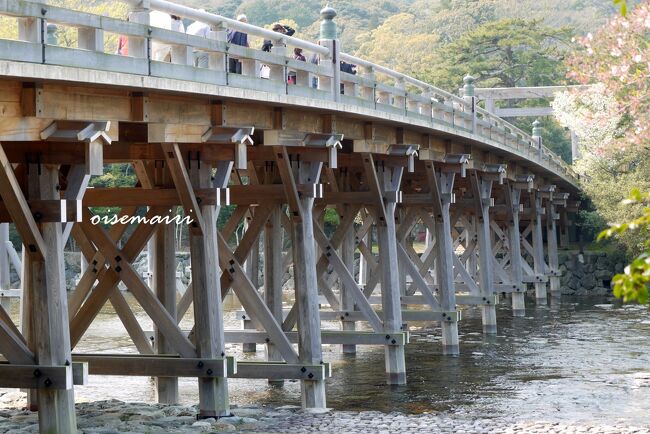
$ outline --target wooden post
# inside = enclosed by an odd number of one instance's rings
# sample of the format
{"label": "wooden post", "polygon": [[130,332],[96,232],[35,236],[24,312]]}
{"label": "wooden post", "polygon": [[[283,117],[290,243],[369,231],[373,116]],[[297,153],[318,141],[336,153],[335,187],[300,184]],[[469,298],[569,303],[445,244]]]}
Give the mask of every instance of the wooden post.
{"label": "wooden post", "polygon": [[565,249],[569,247],[569,229],[570,221],[569,223],[568,212],[565,210],[560,211],[559,233],[560,231],[559,240],[559,247]]}
{"label": "wooden post", "polygon": [[510,263],[510,271],[513,284],[518,286],[519,289],[512,293],[512,302],[513,316],[517,316],[521,317],[525,316],[525,293],[523,290],[524,285],[523,280],[523,274],[521,250],[521,240],[519,220],[519,206],[521,194],[521,190],[508,182],[505,193],[510,198],[509,203],[509,213],[510,219],[507,231],[509,239]]}
{"label": "wooden post", "polygon": [[[356,249],[355,242],[355,230],[353,224],[348,229],[341,245],[341,257],[346,267],[350,272],[354,277],[355,263],[354,254]],[[351,292],[354,289],[347,287],[341,280],[341,289],[340,296],[341,310],[346,311],[352,311],[355,309],[354,302]],[[340,347],[343,354],[356,354],[356,345],[350,344],[344,344]],[[354,331],[356,326],[354,321],[342,320],[341,323],[342,330],[347,331]],[[344,207],[346,213],[352,212],[351,206]]]}
{"label": "wooden post", "polygon": [[[251,282],[256,289],[259,289],[259,239],[253,243],[253,246],[245,264],[246,272]],[[243,343],[242,348],[242,352],[252,353],[256,353],[256,343]],[[254,320],[244,320],[244,329],[253,330],[257,329],[256,324]],[[245,220],[246,229],[248,229],[248,224],[250,217]]]}
{"label": "wooden post", "polygon": [[[537,276],[545,276],[545,270],[544,252],[541,216],[543,212],[541,194],[534,189],[531,193],[531,210],[533,214],[531,217],[532,227],[533,254],[534,264],[534,271]],[[535,294],[537,305],[547,305],[547,291],[546,282],[535,281]]]}
{"label": "wooden post", "polygon": [[551,196],[551,199],[547,200],[546,211],[547,213],[546,218],[547,240],[548,263],[551,273],[553,273],[549,278],[549,282],[551,297],[559,298],[561,294],[559,271],[558,246],[557,238],[556,209]]}
{"label": "wooden post", "polygon": [[[148,250],[153,257],[152,281],[154,289],[158,298],[174,320],[177,321],[176,312],[176,265],[175,242],[175,224],[162,224],[156,231],[153,250]],[[172,377],[156,377],[157,383],[158,403],[175,404],[179,401],[178,386],[178,378]],[[155,342],[157,354],[175,354],[174,348],[166,339],[163,333],[157,329]]]}
{"label": "wooden post", "polygon": [[[8,251],[9,233],[9,223],[2,223],[0,226],[0,290],[9,290],[11,282]],[[10,301],[10,297],[0,297],[0,304],[5,310],[9,311]]]}
{"label": "wooden post", "polygon": [[[35,341],[33,329],[32,315],[33,295],[33,281],[31,277],[31,263],[28,259],[28,255],[23,245],[21,259],[22,257],[21,278],[21,286],[22,294],[20,302],[20,310],[21,332],[26,341],[28,347],[33,353],[35,350]],[[38,391],[35,389],[30,389],[26,391],[27,408],[31,411],[38,411]]]}
{"label": "wooden post", "polygon": [[[435,247],[437,252],[435,269],[437,282],[440,289],[440,300],[441,308],[445,311],[456,310],[453,258],[454,253],[451,228],[450,208],[455,176],[454,172],[433,171],[433,163],[426,162],[430,177],[430,187],[434,201],[435,235],[436,242]],[[450,320],[441,322],[443,354],[455,355],[459,354],[458,322],[454,320]],[[430,233],[427,228],[427,239]]]}
{"label": "wooden post", "polygon": [[[25,255],[25,264],[29,268],[31,293],[30,298],[30,316],[35,355],[39,364],[46,365],[71,366],[71,354],[63,255],[62,232],[61,223],[43,223],[41,227],[42,237],[47,250],[41,259],[34,255]],[[73,389],[61,390],[39,389],[37,397],[39,416],[39,430],[44,433],[77,433]],[[48,200],[59,200],[58,188],[59,172],[57,165],[39,165],[29,164],[28,178],[30,197]]]}
{"label": "wooden post", "polygon": [[[316,271],[316,251],[314,239],[313,218],[313,210],[314,198],[303,194],[296,198],[296,205],[300,207],[300,218],[294,217],[292,227],[292,245],[294,260],[294,273],[296,300],[298,311],[299,356],[300,362],[308,364],[322,364],[322,354],[320,328],[320,320]],[[326,408],[325,380],[303,380],[301,383],[302,403],[303,408]],[[312,184],[318,182],[322,163],[303,163],[299,165],[297,182],[301,184]]]}
{"label": "wooden post", "polygon": [[[494,293],[494,279],[493,258],[489,210],[492,186],[492,180],[485,179],[476,171],[470,171],[470,177],[474,194],[474,198],[477,208],[477,222],[476,226],[479,251],[479,263],[478,267],[479,281],[479,285],[483,296],[492,296]],[[483,304],[482,309],[483,331],[488,334],[496,334],[497,330],[496,315],[496,306],[493,304]]]}
{"label": "wooden post", "polygon": [[[219,265],[217,245],[216,226],[216,210],[214,205],[200,206],[200,215],[202,219],[203,233],[190,229],[190,250],[192,261],[193,306],[195,319],[195,341],[198,357],[211,358],[225,357],[225,344],[220,280],[218,276]],[[217,417],[230,415],[227,382],[227,378],[199,378],[199,418]],[[211,167],[208,163],[199,161],[190,161],[189,174],[193,188],[212,188],[211,175]],[[180,188],[175,178],[176,188]]]}
{"label": "wooden post", "polygon": [[[282,303],[282,288],[284,272],[283,263],[283,231],[281,223],[281,216],[282,210],[280,206],[275,206],[266,224],[264,242],[264,298],[266,304],[273,316],[279,324],[283,322]],[[273,362],[282,361],[283,359],[281,354],[273,343],[269,342],[266,346],[266,360]],[[269,384],[282,385],[284,380],[269,380]]]}
{"label": "wooden post", "polygon": [[[382,307],[384,315],[384,331],[392,333],[402,331],[402,317],[399,284],[399,271],[397,249],[397,240],[395,220],[396,203],[395,198],[400,189],[403,168],[399,167],[394,169],[384,168],[379,169],[379,181],[382,191],[390,193],[388,199],[383,202],[383,215],[377,223],[377,229],[381,270],[381,285]],[[404,345],[385,345],[385,361],[388,384],[406,384],[406,375]]]}

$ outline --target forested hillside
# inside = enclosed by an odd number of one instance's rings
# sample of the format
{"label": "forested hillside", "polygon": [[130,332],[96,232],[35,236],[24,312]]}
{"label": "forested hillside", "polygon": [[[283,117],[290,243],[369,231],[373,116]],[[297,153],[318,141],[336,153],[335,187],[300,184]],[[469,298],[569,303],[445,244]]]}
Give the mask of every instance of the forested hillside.
{"label": "forested hillside", "polygon": [[[327,2],[338,11],[337,21],[344,50],[348,52],[354,52],[365,43],[373,39],[372,31],[376,29],[390,18],[402,13],[409,15],[399,20],[405,25],[394,36],[408,44],[407,35],[435,35],[440,44],[451,41],[479,24],[503,18],[541,19],[545,24],[556,27],[568,25],[580,32],[592,31],[599,27],[614,10],[611,0],[332,0]],[[304,36],[315,38],[318,32],[318,13],[327,1],[318,0],[179,0],[183,3],[207,9],[223,15],[232,17],[239,13],[246,13],[251,23],[265,25],[281,19],[288,19],[295,22]]]}

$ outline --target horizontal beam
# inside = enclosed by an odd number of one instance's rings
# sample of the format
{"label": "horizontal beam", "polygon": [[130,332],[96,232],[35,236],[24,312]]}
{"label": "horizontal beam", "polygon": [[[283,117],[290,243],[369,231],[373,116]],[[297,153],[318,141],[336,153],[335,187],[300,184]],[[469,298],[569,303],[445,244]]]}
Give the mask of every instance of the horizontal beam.
{"label": "horizontal beam", "polygon": [[232,378],[259,379],[274,379],[278,380],[282,379],[309,380],[324,380],[331,377],[331,366],[328,362],[318,365],[289,364],[280,362],[237,361],[237,371],[233,373],[229,372],[227,377]]}
{"label": "horizontal beam", "polygon": [[536,117],[551,116],[554,112],[552,107],[524,107],[520,108],[495,108],[494,113],[497,116],[506,118],[509,117]]}
{"label": "horizontal beam", "polygon": [[573,89],[586,89],[591,86],[585,86],[579,85],[577,86],[549,86],[527,87],[497,88],[475,88],[474,91],[475,95],[481,100],[488,99],[498,100],[503,99],[513,99],[546,98],[554,96],[555,93]]}
{"label": "horizontal beam", "polygon": [[[325,330],[321,331],[321,344],[339,344],[362,345],[384,345],[388,344],[399,345],[404,345],[409,343],[408,332],[394,333],[381,333],[362,331],[350,331]],[[272,342],[267,333],[262,331],[252,330],[225,330],[225,338],[227,343],[257,343],[262,344]],[[285,332],[291,343],[298,343],[298,332]]]}
{"label": "horizontal beam", "polygon": [[[339,344],[364,345],[384,345],[388,344],[403,345],[409,343],[409,336],[408,332],[389,333],[365,331],[355,331],[321,330],[321,343],[330,345]],[[224,330],[225,343],[254,343],[258,344],[273,343],[273,339],[264,331],[245,329],[247,330]],[[298,344],[298,332],[284,332],[291,344]],[[152,338],[155,334],[151,331],[144,331],[148,338]],[[245,314],[241,314],[247,320],[252,320]],[[189,331],[184,331],[185,335],[189,335]],[[366,320],[364,316],[362,320]]]}
{"label": "horizontal beam", "polygon": [[223,358],[213,359],[189,358],[181,358],[177,356],[165,356],[157,355],[153,356],[141,355],[80,354],[79,354],[73,354],[73,362],[84,362],[88,364],[88,372],[92,375],[146,376],[218,378],[227,376],[227,360]]}
{"label": "horizontal beam", "polygon": [[5,363],[0,363],[0,388],[46,389],[71,389],[73,385],[73,376],[72,367],[68,366],[32,365],[21,365]]}
{"label": "horizontal beam", "polygon": [[11,297],[21,297],[23,292],[22,289],[13,289],[1,290],[0,288],[0,298]]}
{"label": "horizontal beam", "polygon": [[[427,309],[429,310],[402,310],[402,316],[404,321],[446,321],[450,320],[459,321],[462,319],[459,311],[438,311]],[[339,320],[354,321],[367,321],[366,315],[359,311],[330,311],[320,310],[320,317],[321,321],[335,321]],[[242,311],[238,311],[237,317],[246,320],[255,320]],[[384,315],[381,310],[376,311],[380,318]],[[283,310],[283,314],[285,317],[289,310]]]}
{"label": "horizontal beam", "polygon": [[[83,203],[79,200],[70,200],[62,199],[60,200],[27,200],[30,212],[36,223],[55,223],[80,222],[82,217],[81,207]],[[4,203],[0,203],[0,223],[12,223],[13,219]]]}

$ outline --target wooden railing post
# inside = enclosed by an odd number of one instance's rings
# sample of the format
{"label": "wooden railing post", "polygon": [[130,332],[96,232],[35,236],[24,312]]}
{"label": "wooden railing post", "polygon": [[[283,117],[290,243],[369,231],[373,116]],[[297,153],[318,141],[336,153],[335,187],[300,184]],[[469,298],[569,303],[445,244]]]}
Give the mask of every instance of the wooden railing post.
{"label": "wooden railing post", "polygon": [[[374,102],[375,100],[375,88],[373,84],[373,86],[363,85],[361,89],[361,97],[362,99]],[[376,82],[375,81],[375,77],[374,68],[365,66],[361,68],[361,72],[360,76],[364,79],[372,83]]]}
{"label": "wooden railing post", "polygon": [[[210,52],[208,55],[208,68],[213,70],[222,71],[226,71],[226,54],[224,53]],[[219,41],[227,41],[227,35],[226,28],[221,25],[212,25],[208,37],[211,39]]]}
{"label": "wooden railing post", "polygon": [[395,87],[401,90],[401,92],[394,95],[393,104],[396,107],[402,109],[406,112],[406,104],[405,87],[405,83],[403,78],[398,78],[395,82]]}
{"label": "wooden railing post", "polygon": [[[129,56],[150,59],[150,46],[148,38],[143,38],[131,36],[128,39]],[[150,6],[148,0],[144,0],[138,5],[133,7],[129,13],[129,20],[132,22],[145,25],[149,25],[150,21],[149,8]]]}
{"label": "wooden railing post", "polygon": [[318,88],[324,90],[330,90],[332,94],[332,98],[335,102],[340,100],[340,86],[341,82],[340,69],[340,44],[337,35],[337,31],[336,24],[333,20],[336,15],[336,11],[332,8],[327,6],[320,11],[321,19],[320,34],[319,45],[329,48],[329,55],[320,57],[320,64],[328,64],[332,66],[332,78],[324,81],[323,77],[320,78]]}
{"label": "wooden railing post", "polygon": [[542,129],[541,128],[539,120],[535,120],[532,125],[533,126],[532,131],[532,138],[536,147],[538,151],[538,157],[541,159],[543,155],[542,151],[543,147],[543,142],[541,134]]}
{"label": "wooden railing post", "polygon": [[476,134],[476,103],[475,88],[474,84],[475,80],[471,75],[468,75],[463,78],[464,84],[463,91],[463,98],[466,102],[472,116],[471,123],[471,131]]}

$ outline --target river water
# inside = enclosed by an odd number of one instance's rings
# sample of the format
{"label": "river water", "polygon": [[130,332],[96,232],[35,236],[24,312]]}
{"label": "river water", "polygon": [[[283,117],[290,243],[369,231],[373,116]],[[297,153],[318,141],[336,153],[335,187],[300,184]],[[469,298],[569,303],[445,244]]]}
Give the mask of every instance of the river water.
{"label": "river water", "polygon": [[[387,386],[384,382],[383,347],[359,346],[356,356],[342,355],[336,346],[325,346],[325,359],[333,364],[333,376],[327,382],[328,406],[341,410],[401,411],[407,413],[444,412],[472,414],[478,417],[512,417],[523,420],[536,419],[565,421],[606,422],[622,421],[639,426],[650,426],[650,310],[637,306],[623,306],[608,298],[588,299],[563,299],[560,304],[541,308],[529,303],[526,318],[512,318],[508,307],[503,305],[498,308],[498,336],[483,337],[480,314],[476,309],[465,309],[460,326],[461,356],[453,357],[441,355],[439,328],[429,324],[411,324],[411,343],[406,348],[407,386]],[[76,387],[77,401],[115,398],[128,401],[155,402],[155,385],[150,378],[91,376],[89,385]],[[300,404],[300,383],[287,381],[283,387],[269,386],[265,380],[232,380],[229,384],[231,403],[272,405]],[[124,329],[110,307],[105,307],[74,352],[136,352]],[[198,400],[196,380],[180,379],[180,390],[182,403],[194,403]],[[231,298],[225,304],[227,328],[239,328],[235,313],[241,307]],[[257,354],[244,354],[238,345],[228,345],[227,353],[241,359],[264,358],[263,346],[259,344]],[[146,331],[151,329],[151,323],[129,293],[127,298]],[[193,321],[187,317],[181,324],[187,329]]]}

